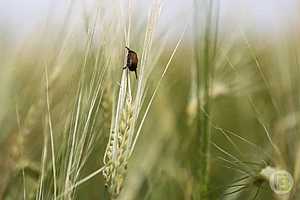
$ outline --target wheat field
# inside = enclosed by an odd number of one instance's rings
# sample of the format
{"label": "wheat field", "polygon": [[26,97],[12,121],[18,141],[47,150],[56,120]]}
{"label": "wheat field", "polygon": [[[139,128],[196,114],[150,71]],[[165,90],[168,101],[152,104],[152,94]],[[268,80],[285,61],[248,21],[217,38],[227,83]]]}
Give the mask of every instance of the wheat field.
{"label": "wheat field", "polygon": [[[61,200],[90,199],[113,200],[245,200],[300,200],[300,137],[299,132],[300,110],[300,51],[299,28],[282,27],[281,34],[264,35],[258,31],[245,28],[248,24],[235,24],[225,20],[221,11],[226,1],[218,0],[190,0],[188,9],[181,12],[173,19],[166,14],[172,6],[170,1],[150,0],[143,4],[134,0],[119,0],[112,4],[109,0],[94,1],[88,9],[76,13],[77,1],[68,1],[64,16],[54,24],[55,12],[49,12],[46,17],[16,44],[10,37],[10,32],[0,25],[0,92],[0,200]],[[137,78],[128,63],[128,51],[125,47],[134,50],[138,55]]]}

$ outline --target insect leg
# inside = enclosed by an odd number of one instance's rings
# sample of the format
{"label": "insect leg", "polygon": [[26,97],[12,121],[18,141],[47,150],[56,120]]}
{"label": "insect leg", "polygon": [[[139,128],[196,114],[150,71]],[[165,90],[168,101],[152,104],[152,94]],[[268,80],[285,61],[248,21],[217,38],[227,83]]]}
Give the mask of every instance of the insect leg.
{"label": "insect leg", "polygon": [[136,69],[134,72],[135,72],[136,79],[138,79],[137,73]]}

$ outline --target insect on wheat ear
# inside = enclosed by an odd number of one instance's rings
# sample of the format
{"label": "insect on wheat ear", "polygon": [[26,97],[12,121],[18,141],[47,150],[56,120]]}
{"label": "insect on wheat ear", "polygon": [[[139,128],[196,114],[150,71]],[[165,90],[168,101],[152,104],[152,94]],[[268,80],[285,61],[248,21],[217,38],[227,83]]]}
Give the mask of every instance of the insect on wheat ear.
{"label": "insect on wheat ear", "polygon": [[138,57],[136,52],[127,47],[124,47],[128,50],[127,61],[126,66],[122,68],[124,69],[128,68],[130,72],[131,71],[134,71],[135,73],[136,79],[138,79],[137,75],[137,71]]}

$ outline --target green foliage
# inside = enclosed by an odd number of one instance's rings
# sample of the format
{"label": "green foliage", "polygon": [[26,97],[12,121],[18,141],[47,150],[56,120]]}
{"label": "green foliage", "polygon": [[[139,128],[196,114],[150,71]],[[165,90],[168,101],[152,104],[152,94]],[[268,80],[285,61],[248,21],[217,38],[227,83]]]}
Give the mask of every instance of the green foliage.
{"label": "green foliage", "polygon": [[[219,1],[195,1],[192,27],[180,27],[180,32],[169,38],[168,30],[161,34],[158,30],[163,3],[159,0],[154,0],[149,8],[148,18],[138,19],[134,0],[125,4],[115,5],[98,2],[92,11],[85,16],[81,27],[74,30],[67,26],[50,28],[45,31],[47,40],[40,35],[31,35],[18,53],[3,58],[3,66],[0,70],[1,75],[0,98],[0,199],[8,200],[21,199],[115,199],[122,200],[143,199],[147,200],[170,199],[202,199],[268,199],[291,200],[299,199],[300,156],[299,129],[299,63],[298,38],[270,41],[268,46],[260,41],[253,35],[240,31],[236,39],[220,28]],[[288,171],[294,179],[294,189],[286,195],[278,195],[270,188],[271,182],[270,174],[281,170]],[[131,72],[122,69],[126,61],[126,45],[135,50],[139,55],[138,81]],[[193,37],[192,48],[189,42],[189,37]],[[65,25],[71,23],[66,16]],[[188,35],[189,30],[193,31],[193,36]],[[5,48],[1,46],[1,52],[5,52]]]}

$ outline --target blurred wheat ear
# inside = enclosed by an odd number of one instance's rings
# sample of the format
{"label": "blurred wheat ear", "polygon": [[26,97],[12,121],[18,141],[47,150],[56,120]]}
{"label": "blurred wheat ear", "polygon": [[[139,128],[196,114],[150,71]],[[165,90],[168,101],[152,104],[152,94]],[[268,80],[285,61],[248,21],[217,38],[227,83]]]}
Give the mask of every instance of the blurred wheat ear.
{"label": "blurred wheat ear", "polygon": [[217,50],[218,40],[218,29],[219,1],[200,1],[194,0],[194,39],[195,59],[196,63],[195,65],[196,71],[195,69],[196,76],[192,78],[196,79],[195,95],[197,100],[197,115],[195,118],[196,122],[195,137],[197,141],[195,152],[198,158],[195,162],[196,169],[193,172],[194,177],[197,184],[196,188],[194,190],[194,199],[207,199],[207,194],[209,189],[210,157],[211,152],[210,147],[211,137],[210,122],[209,118],[212,108],[212,92],[215,68]]}

